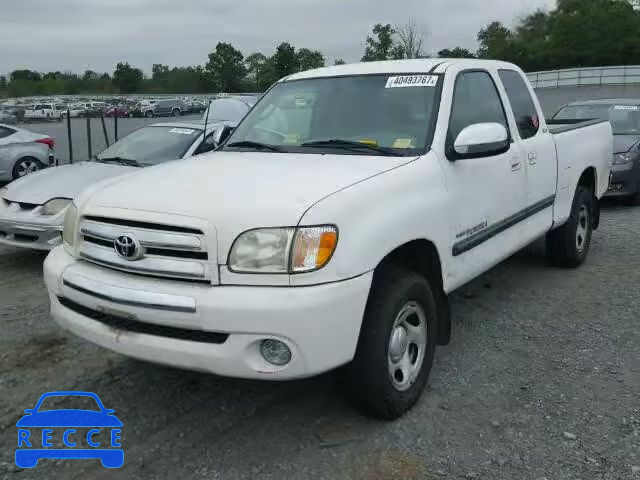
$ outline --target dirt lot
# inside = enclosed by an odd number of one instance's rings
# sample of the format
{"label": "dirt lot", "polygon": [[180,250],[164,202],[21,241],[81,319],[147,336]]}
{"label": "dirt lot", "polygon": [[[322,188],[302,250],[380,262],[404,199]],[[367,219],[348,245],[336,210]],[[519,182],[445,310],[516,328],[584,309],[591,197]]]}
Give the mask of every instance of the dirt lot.
{"label": "dirt lot", "polygon": [[[40,274],[44,255],[0,248],[0,477],[15,480],[35,478],[62,479],[110,478],[319,479],[634,479],[640,476],[640,210],[611,204],[604,210],[602,228],[595,234],[591,257],[583,268],[570,272],[545,265],[540,244],[534,245],[453,295],[454,333],[452,345],[438,350],[429,385],[421,401],[407,416],[391,424],[363,419],[345,400],[331,375],[300,382],[275,384],[240,381],[165,368],[124,358],[63,333],[48,317],[48,302]],[[42,460],[34,470],[19,470],[13,460],[17,436],[15,424],[25,408],[31,408],[43,392],[54,390],[93,390],[123,422],[124,467],[117,471],[104,469],[96,460]]]}

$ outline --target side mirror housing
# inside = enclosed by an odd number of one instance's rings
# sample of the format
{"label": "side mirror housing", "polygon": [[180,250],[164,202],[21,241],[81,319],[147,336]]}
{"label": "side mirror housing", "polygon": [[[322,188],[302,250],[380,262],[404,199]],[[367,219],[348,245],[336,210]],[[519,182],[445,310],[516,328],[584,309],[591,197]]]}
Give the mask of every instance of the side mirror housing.
{"label": "side mirror housing", "polygon": [[498,123],[479,123],[468,126],[461,131],[454,143],[454,150],[457,158],[470,158],[494,155],[505,152],[509,148],[510,141],[507,129],[502,125]]}
{"label": "side mirror housing", "polygon": [[230,127],[232,126],[225,125],[224,127],[216,131],[213,137],[213,141],[214,141],[216,145],[219,145],[225,141],[231,134],[235,129],[235,127]]}

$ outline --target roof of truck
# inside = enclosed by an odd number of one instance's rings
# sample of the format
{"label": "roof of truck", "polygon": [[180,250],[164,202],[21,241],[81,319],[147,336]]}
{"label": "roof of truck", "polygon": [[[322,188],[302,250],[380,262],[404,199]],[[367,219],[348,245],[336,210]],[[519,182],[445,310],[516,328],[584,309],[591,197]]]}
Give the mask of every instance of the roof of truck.
{"label": "roof of truck", "polygon": [[413,73],[417,74],[442,73],[452,66],[461,66],[465,68],[485,68],[489,66],[514,69],[514,65],[506,62],[492,60],[431,58],[427,59],[395,60],[389,61],[366,62],[332,66],[300,72],[282,79],[288,81],[309,78],[342,76],[374,74],[406,74]]}

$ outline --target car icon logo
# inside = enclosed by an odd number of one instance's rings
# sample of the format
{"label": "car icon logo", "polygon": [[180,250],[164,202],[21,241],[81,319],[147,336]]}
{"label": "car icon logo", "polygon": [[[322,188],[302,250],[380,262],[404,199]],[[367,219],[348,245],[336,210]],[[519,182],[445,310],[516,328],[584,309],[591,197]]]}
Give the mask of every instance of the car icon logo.
{"label": "car icon logo", "polygon": [[129,234],[120,234],[114,240],[114,249],[119,256],[132,261],[141,258],[143,251],[140,242],[136,238]]}
{"label": "car icon logo", "polygon": [[[25,409],[25,415],[15,424],[18,428],[18,446],[15,451],[15,463],[18,468],[34,468],[40,459],[100,459],[103,466],[107,468],[120,468],[124,462],[124,453],[120,442],[123,423],[114,415],[114,410],[105,408],[96,393],[77,391],[58,391],[43,394],[33,409]],[[72,405],[80,408],[66,408]]]}

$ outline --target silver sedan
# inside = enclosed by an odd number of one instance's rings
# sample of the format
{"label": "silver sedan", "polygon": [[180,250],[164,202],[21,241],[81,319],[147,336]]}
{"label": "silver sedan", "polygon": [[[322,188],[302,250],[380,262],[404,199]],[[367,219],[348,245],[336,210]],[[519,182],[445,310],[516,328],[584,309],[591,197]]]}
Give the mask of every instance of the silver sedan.
{"label": "silver sedan", "polygon": [[52,138],[46,135],[35,133],[8,124],[0,124],[0,182],[8,182],[22,177],[51,165],[54,160],[54,142]]}

